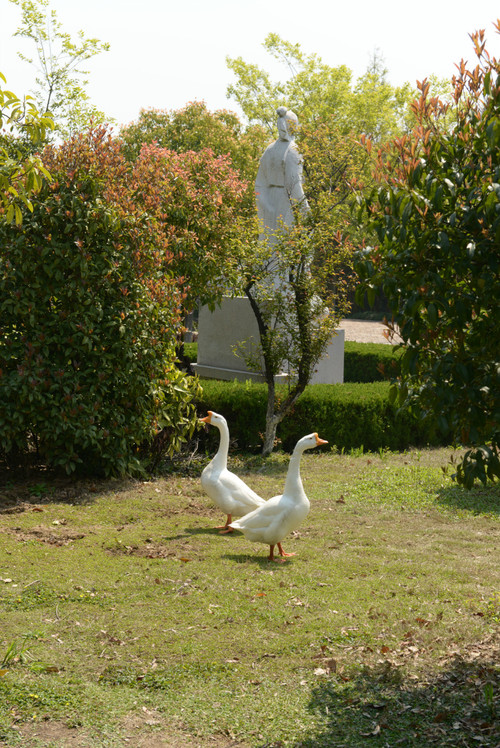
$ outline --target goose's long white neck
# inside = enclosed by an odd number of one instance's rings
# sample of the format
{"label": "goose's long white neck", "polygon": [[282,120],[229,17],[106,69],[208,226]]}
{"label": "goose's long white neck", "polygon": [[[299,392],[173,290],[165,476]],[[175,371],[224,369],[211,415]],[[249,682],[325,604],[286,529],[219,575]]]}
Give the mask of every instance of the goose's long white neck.
{"label": "goose's long white neck", "polygon": [[284,493],[288,494],[291,492],[296,492],[298,491],[303,493],[303,487],[300,475],[300,462],[304,449],[302,446],[296,445],[291,457],[285,482]]}
{"label": "goose's long white neck", "polygon": [[216,424],[220,434],[220,439],[219,448],[214,458],[214,461],[220,469],[227,468],[227,460],[229,445],[229,430],[225,423]]}

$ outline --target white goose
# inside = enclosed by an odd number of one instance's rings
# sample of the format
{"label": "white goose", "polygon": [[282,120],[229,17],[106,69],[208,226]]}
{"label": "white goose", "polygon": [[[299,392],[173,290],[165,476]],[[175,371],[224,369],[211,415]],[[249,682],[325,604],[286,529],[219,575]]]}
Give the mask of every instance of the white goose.
{"label": "white goose", "polygon": [[202,486],[208,495],[214,502],[227,516],[226,524],[221,526],[221,534],[232,532],[231,521],[233,515],[239,517],[248,513],[260,506],[266,504],[264,500],[248,487],[243,480],[227,469],[227,460],[229,445],[229,430],[226,420],[223,416],[212,411],[208,411],[208,415],[199,420],[219,428],[220,434],[220,442],[218,451],[215,456],[202,472],[201,479]]}
{"label": "white goose", "polygon": [[[269,560],[282,562],[285,557],[296,555],[292,553],[285,553],[282,547],[281,542],[286,535],[296,529],[308,514],[310,507],[310,503],[304,491],[300,475],[300,462],[302,453],[306,450],[328,442],[318,437],[317,433],[313,433],[304,437],[297,442],[291,457],[285,483],[283,494],[275,496],[268,500],[264,504],[238,520],[230,523],[231,527],[242,531],[247,540],[269,544],[270,548]],[[274,548],[277,544],[281,558],[274,558]]]}

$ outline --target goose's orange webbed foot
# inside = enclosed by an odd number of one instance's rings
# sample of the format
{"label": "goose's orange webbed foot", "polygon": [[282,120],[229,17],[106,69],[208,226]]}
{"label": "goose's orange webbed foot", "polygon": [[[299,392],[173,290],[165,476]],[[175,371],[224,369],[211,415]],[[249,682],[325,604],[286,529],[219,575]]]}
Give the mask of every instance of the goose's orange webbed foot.
{"label": "goose's orange webbed foot", "polygon": [[270,545],[270,553],[267,560],[279,563],[285,563],[285,558],[290,557],[296,555],[295,553],[285,553],[280,543],[277,544],[280,556],[275,558],[274,553],[274,545]]}
{"label": "goose's orange webbed foot", "polygon": [[230,524],[232,520],[232,516],[231,514],[227,515],[227,519],[225,525],[220,525],[215,528],[220,530],[219,534],[224,534],[231,533],[234,531]]}
{"label": "goose's orange webbed foot", "polygon": [[284,558],[285,557],[292,557],[296,555],[295,553],[286,553],[283,548],[280,542],[277,545],[279,550],[280,556]]}

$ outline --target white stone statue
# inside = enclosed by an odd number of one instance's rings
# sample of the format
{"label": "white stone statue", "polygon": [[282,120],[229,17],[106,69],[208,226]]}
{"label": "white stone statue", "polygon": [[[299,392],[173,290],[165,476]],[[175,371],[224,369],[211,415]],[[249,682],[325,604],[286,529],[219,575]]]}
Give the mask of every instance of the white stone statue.
{"label": "white stone statue", "polygon": [[277,112],[278,118],[277,122],[279,138],[267,148],[261,158],[255,184],[259,220],[261,224],[261,238],[272,244],[277,233],[293,223],[292,205],[299,205],[306,211],[308,207],[303,188],[302,159],[295,142],[295,134],[298,128],[298,117],[284,107],[278,107]]}

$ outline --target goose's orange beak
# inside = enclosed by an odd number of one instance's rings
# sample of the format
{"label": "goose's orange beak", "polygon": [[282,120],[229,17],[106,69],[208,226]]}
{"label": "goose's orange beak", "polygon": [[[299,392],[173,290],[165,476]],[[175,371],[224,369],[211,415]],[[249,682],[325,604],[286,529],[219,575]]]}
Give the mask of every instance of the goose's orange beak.
{"label": "goose's orange beak", "polygon": [[212,411],[208,411],[208,415],[205,417],[200,419],[199,418],[200,422],[211,423]]}
{"label": "goose's orange beak", "polygon": [[318,445],[327,444],[328,442],[329,441],[320,438],[317,433],[315,434],[316,440],[316,444]]}

